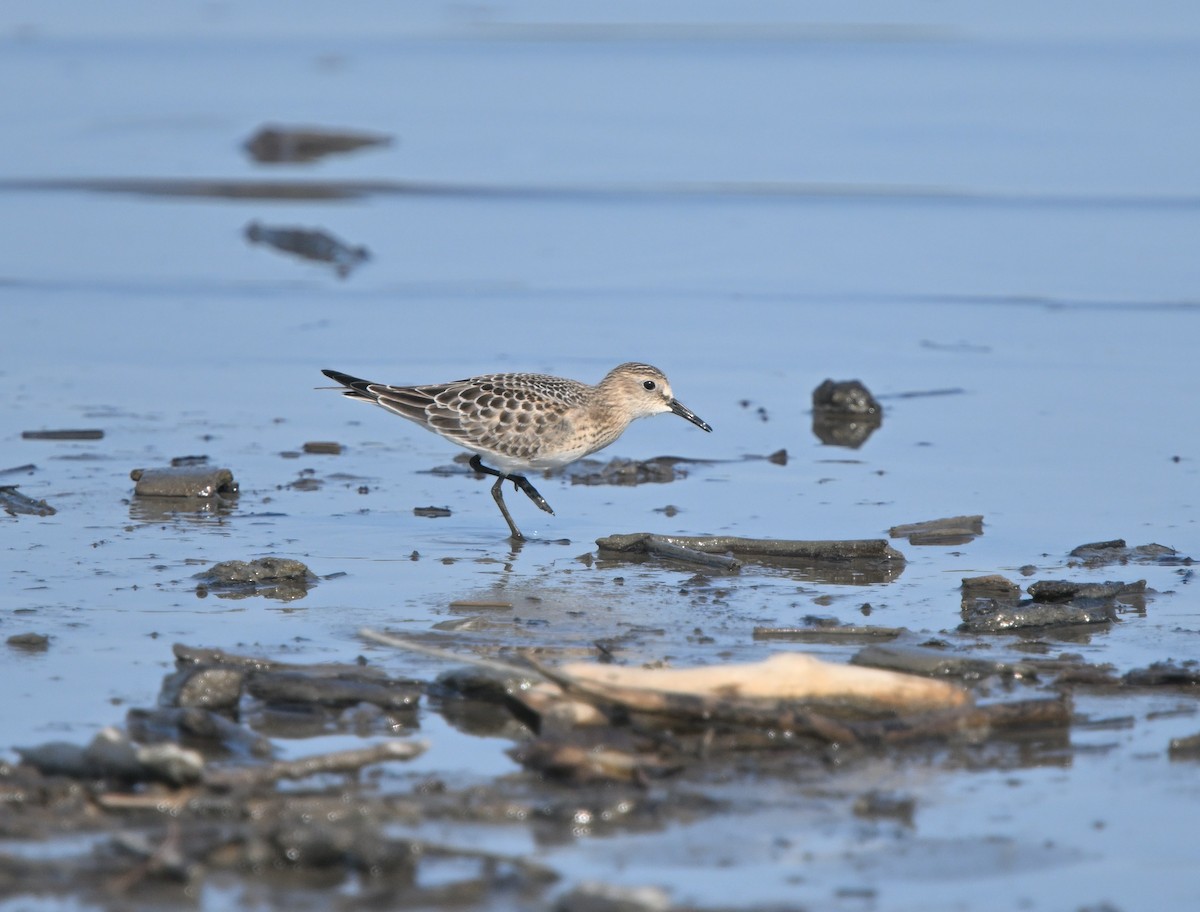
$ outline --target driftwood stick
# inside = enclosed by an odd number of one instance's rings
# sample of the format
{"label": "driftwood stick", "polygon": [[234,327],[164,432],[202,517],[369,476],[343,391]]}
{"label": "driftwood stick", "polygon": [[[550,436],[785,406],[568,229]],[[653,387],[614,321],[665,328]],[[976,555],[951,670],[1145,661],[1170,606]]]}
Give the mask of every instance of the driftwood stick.
{"label": "driftwood stick", "polygon": [[391,761],[412,759],[425,751],[428,745],[424,742],[393,740],[379,743],[366,748],[338,751],[306,757],[291,761],[279,761],[261,766],[206,770],[202,779],[208,787],[230,788],[259,786],[285,779],[300,779],[319,774],[356,772],[365,766]]}
{"label": "driftwood stick", "polygon": [[727,571],[738,571],[743,563],[730,555],[711,553],[680,545],[657,535],[649,535],[645,541],[645,550],[649,553],[674,560]]}
{"label": "driftwood stick", "polygon": [[851,727],[820,713],[812,712],[792,701],[775,701],[758,699],[716,698],[705,694],[669,692],[636,687],[627,687],[578,678],[544,665],[527,654],[526,659],[542,674],[569,694],[594,704],[616,706],[627,711],[671,718],[684,722],[784,729],[811,736],[827,742],[850,746],[858,741]]}
{"label": "driftwood stick", "polygon": [[904,561],[904,557],[885,540],[814,540],[754,539],[729,536],[661,536],[643,532],[607,536],[597,540],[597,546],[603,550],[630,552],[649,552],[655,546],[666,544],[711,554],[734,554],[760,557],[795,558],[838,561],[867,559]]}

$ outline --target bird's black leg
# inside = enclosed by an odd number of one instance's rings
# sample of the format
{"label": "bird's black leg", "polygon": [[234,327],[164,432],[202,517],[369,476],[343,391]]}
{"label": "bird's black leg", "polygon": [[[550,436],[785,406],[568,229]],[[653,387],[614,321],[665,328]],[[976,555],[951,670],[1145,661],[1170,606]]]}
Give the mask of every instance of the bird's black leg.
{"label": "bird's black leg", "polygon": [[478,472],[495,476],[501,479],[509,479],[514,483],[514,487],[524,493],[541,509],[553,515],[554,512],[546,500],[528,480],[524,475],[506,474],[482,464],[480,456],[476,454],[472,456],[469,462],[470,467]]}
{"label": "bird's black leg", "polygon": [[510,529],[511,539],[515,541],[522,541],[526,538],[517,527],[511,517],[503,499],[502,490],[502,486],[505,476],[499,473],[495,473],[499,476],[491,490],[492,494],[502,514]]}
{"label": "bird's black leg", "polygon": [[515,475],[509,475],[508,478],[513,482],[515,487],[523,492],[541,509],[553,515],[554,512],[548,503],[544,498],[528,480],[525,476]]}
{"label": "bird's black leg", "polygon": [[510,529],[512,540],[525,540],[524,536],[514,523],[503,499],[502,490],[502,484],[505,479],[512,480],[516,488],[524,492],[536,504],[545,511],[553,514],[553,510],[532,484],[524,476],[516,475],[508,475],[499,471],[483,465],[479,455],[475,454],[471,457],[469,464],[472,469],[480,473],[494,476],[498,479],[491,489],[493,497]]}

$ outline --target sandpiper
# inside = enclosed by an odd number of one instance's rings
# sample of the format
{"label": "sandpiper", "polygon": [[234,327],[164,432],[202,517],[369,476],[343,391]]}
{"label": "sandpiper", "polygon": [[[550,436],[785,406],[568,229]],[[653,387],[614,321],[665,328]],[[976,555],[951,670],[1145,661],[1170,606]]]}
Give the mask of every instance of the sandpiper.
{"label": "sandpiper", "polygon": [[[612,444],[635,419],[671,411],[706,431],[713,428],[675,399],[666,376],[659,369],[643,363],[629,362],[615,367],[595,386],[570,379],[531,373],[490,374],[441,384],[402,386],[375,383],[332,370],[323,370],[323,374],[347,388],[343,393],[347,398],[373,403],[414,422],[473,453],[469,463],[475,471],[498,477],[491,491],[515,541],[525,539],[509,514],[502,495],[502,483],[508,479],[544,511],[554,512],[523,473],[559,468]],[[496,468],[482,464],[484,458]]]}

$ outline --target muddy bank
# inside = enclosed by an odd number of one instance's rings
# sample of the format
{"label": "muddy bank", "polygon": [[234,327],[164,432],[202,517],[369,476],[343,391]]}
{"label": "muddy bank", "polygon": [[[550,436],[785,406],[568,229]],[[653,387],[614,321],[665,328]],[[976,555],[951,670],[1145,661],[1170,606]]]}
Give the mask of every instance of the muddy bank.
{"label": "muddy bank", "polygon": [[[481,654],[469,631],[418,642],[367,631],[370,640],[436,658],[449,670],[425,680],[397,677],[373,663],[319,665],[177,644],[176,670],[164,679],[156,706],[129,708],[123,721],[85,744],[59,741],[20,748],[20,763],[0,766],[0,823],[7,839],[48,845],[70,836],[51,861],[32,854],[0,853],[0,887],[9,896],[53,896],[83,902],[185,905],[200,891],[254,881],[272,904],[365,902],[469,909],[512,903],[532,909],[592,908],[597,895],[526,852],[495,852],[422,832],[464,833],[480,825],[568,840],[582,818],[609,835],[656,831],[709,819],[715,828],[734,807],[706,795],[706,784],[732,777],[804,777],[827,788],[882,759],[896,767],[948,761],[1008,769],[1070,757],[1072,728],[1097,724],[1073,709],[1073,693],[1125,693],[1157,688],[1200,696],[1197,665],[1164,663],[1118,677],[1078,659],[1015,658],[1002,648],[983,656],[959,633],[934,643],[905,628],[872,628],[813,620],[809,627],[754,635],[794,636],[806,631],[855,650],[845,665],[785,651],[762,663],[672,670],[621,666],[611,645],[593,653],[598,662],[566,662],[551,649],[509,651],[504,659]],[[430,713],[468,734],[504,739],[523,772],[463,787],[403,770],[427,749]],[[921,807],[916,797],[871,788],[845,795],[847,814],[909,827]],[[1062,600],[1116,597],[1122,586],[1034,584],[1033,593]],[[258,562],[209,571],[253,584],[279,564]],[[1173,761],[1195,762],[1195,737],[1162,745]],[[341,736],[346,747],[305,752],[303,738]],[[512,603],[469,601],[459,607],[511,613]],[[992,577],[989,591],[1014,592]],[[676,908],[661,895],[653,908]],[[1078,622],[1053,616],[1045,624]]]}

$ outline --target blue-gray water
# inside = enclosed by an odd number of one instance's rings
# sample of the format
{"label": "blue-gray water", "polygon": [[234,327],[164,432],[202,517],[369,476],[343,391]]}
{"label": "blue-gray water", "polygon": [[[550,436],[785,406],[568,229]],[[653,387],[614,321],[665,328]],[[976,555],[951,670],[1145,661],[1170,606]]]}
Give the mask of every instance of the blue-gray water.
{"label": "blue-gray water", "polygon": [[[533,593],[584,616],[540,632],[549,645],[574,645],[642,623],[713,638],[665,637],[660,650],[681,665],[766,655],[750,630],[815,613],[895,625],[936,633],[956,626],[960,577],[1037,565],[1039,577],[1146,579],[1159,594],[1145,615],[1062,649],[1124,669],[1200,656],[1200,605],[1179,568],[1067,569],[1066,552],[1082,542],[1119,537],[1199,553],[1195,352],[1200,341],[1200,11],[1178,4],[1010,4],[989,11],[936,4],[601,4],[395,5],[9,4],[0,13],[0,258],[0,469],[34,462],[34,474],[0,479],[58,508],[53,518],[0,518],[0,635],[33,629],[53,635],[48,653],[6,656],[7,698],[0,703],[0,748],[61,738],[80,741],[154,699],[174,641],[344,661],[367,649],[354,632],[365,624],[426,632],[455,598]],[[841,787],[897,788],[918,797],[915,829],[880,833],[782,783],[741,784],[729,796],[749,809],[720,822],[528,850],[569,878],[663,884],[680,903],[793,902],[820,909],[1186,908],[1200,901],[1192,823],[1200,806],[1194,765],[1167,762],[1167,740],[1200,729],[1194,697],[1082,698],[1076,708],[1095,717],[1133,715],[1130,729],[1075,729],[1066,765],[977,772],[881,762]],[[451,460],[452,447],[392,417],[318,390],[323,366],[390,382],[437,381],[495,369],[536,369],[592,380],[631,358],[662,366],[681,400],[716,428],[711,436],[669,416],[637,424],[605,455],[721,459],[670,485],[615,488],[539,482],[557,517],[508,499],[525,531],[572,544],[531,544],[513,558],[483,481],[423,472]],[[723,602],[700,607],[674,590],[689,574],[651,565],[617,572],[578,562],[598,535],[637,530],[809,538],[878,537],[895,524],[961,513],[983,513],[986,534],[966,546],[903,549],[910,561],[900,581],[871,589],[799,584],[785,574],[744,570]],[[129,471],[195,452],[234,469],[244,493],[230,518],[148,521],[130,503]],[[291,604],[195,598],[192,574],[210,562],[264,554],[299,556],[320,574],[345,573]],[[809,393],[825,378],[860,378],[878,395],[961,388],[961,395],[887,399],[884,427],[858,452],[821,447],[809,431]],[[254,166],[239,144],[264,122],[347,127],[395,134],[395,144],[304,166]],[[278,201],[94,191],[70,180],[385,182],[358,199]],[[373,259],[346,279],[244,241],[252,221],[319,227],[371,250]],[[467,738],[429,719],[423,769],[480,779],[515,768],[497,741]],[[102,442],[23,441],[23,429],[103,427]],[[284,459],[278,454],[326,438],[347,444],[347,454]],[[372,652],[397,672],[432,676],[436,664]],[[286,487],[310,467],[326,482],[315,492]],[[514,844],[511,830],[446,837]],[[449,519],[413,517],[413,506],[449,505]],[[740,458],[787,448],[787,466]]]}

